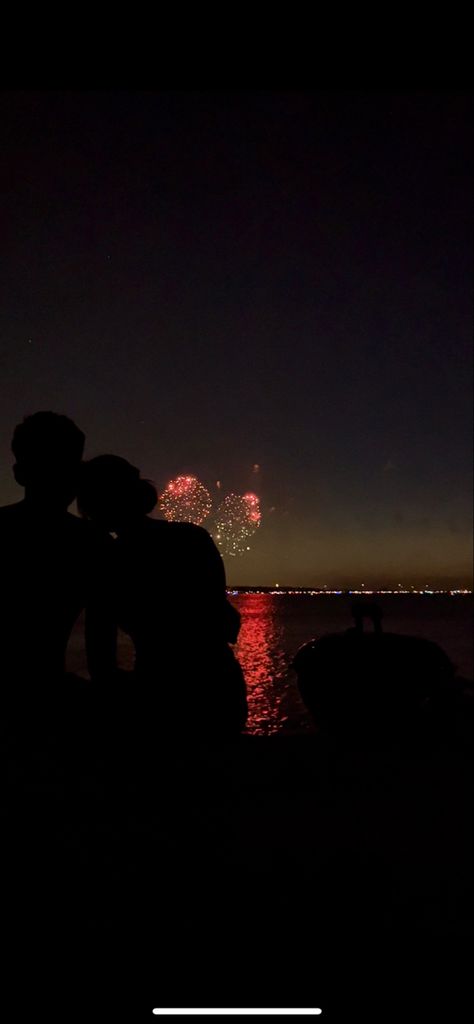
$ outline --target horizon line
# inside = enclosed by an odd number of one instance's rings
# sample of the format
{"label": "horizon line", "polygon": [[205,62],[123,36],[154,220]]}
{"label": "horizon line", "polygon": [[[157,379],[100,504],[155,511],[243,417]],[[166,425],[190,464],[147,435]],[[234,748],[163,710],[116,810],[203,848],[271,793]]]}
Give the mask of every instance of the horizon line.
{"label": "horizon line", "polygon": [[226,593],[249,592],[291,593],[332,594],[357,594],[361,595],[382,594],[430,594],[434,593],[447,594],[472,595],[472,588],[459,586],[442,587],[433,585],[420,586],[412,585],[399,585],[395,587],[389,585],[378,587],[354,587],[285,585],[273,584],[275,585],[226,585]]}

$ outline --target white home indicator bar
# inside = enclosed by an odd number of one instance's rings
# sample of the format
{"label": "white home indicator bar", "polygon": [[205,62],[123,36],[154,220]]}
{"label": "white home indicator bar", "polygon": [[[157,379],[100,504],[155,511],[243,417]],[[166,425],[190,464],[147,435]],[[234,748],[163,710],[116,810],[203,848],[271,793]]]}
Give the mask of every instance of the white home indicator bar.
{"label": "white home indicator bar", "polygon": [[193,1009],[189,1008],[159,1009],[153,1009],[153,1014],[158,1015],[283,1015],[287,1016],[300,1015],[318,1015],[322,1013],[321,1008],[298,1008],[294,1009],[284,1008],[271,1008],[267,1009],[259,1008],[235,1008],[219,1009],[213,1008],[209,1009],[199,1008]]}

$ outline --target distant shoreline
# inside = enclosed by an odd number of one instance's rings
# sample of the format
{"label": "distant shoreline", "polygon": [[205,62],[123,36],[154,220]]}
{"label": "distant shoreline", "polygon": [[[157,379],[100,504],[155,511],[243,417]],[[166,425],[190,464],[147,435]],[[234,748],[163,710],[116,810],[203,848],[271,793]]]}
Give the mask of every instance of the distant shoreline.
{"label": "distant shoreline", "polygon": [[468,588],[450,589],[418,589],[414,588],[406,589],[402,588],[373,590],[367,588],[359,589],[336,589],[309,587],[292,587],[238,586],[227,588],[227,595],[263,594],[278,595],[300,595],[321,596],[334,595],[351,596],[355,595],[366,596],[399,595],[434,595],[457,596],[469,596],[474,592]]}

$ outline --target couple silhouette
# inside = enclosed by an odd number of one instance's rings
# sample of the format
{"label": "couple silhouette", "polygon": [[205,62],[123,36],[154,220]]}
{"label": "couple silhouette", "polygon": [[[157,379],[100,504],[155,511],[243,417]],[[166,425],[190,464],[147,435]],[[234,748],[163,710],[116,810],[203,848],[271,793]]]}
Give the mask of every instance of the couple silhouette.
{"label": "couple silhouette", "polygon": [[[0,554],[2,569],[0,623],[5,680],[2,697],[4,714],[34,714],[68,699],[68,677],[65,672],[65,654],[72,629],[81,612],[85,611],[85,644],[92,692],[111,706],[116,698],[127,712],[160,732],[239,733],[248,717],[244,676],[230,645],[236,642],[240,624],[239,612],[227,601],[224,563],[210,535],[201,527],[149,518],[158,501],[154,484],[140,477],[140,472],[123,458],[107,454],[83,463],[85,435],[68,417],[49,412],[36,412],[16,427],[12,441],[14,479],[25,491],[23,500],[0,509]],[[134,673],[125,673],[117,669],[117,631],[120,627],[131,637],[135,650]],[[80,518],[67,510],[76,497]]]}

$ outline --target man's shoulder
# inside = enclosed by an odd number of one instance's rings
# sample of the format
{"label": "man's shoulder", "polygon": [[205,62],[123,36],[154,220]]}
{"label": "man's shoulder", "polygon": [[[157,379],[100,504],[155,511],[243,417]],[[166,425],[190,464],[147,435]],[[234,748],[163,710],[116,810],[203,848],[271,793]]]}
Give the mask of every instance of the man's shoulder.
{"label": "man's shoulder", "polygon": [[24,503],[20,501],[20,502],[13,503],[4,506],[0,506],[0,521],[4,522],[9,521],[14,521],[23,515],[24,511]]}
{"label": "man's shoulder", "polygon": [[86,546],[106,550],[110,550],[114,547],[114,542],[110,534],[96,526],[96,525],[73,514],[68,512],[66,515],[65,523],[70,535]]}
{"label": "man's shoulder", "polygon": [[0,538],[2,542],[2,548],[14,541],[18,536],[22,536],[28,528],[28,516],[24,502],[21,501],[0,507]]}

